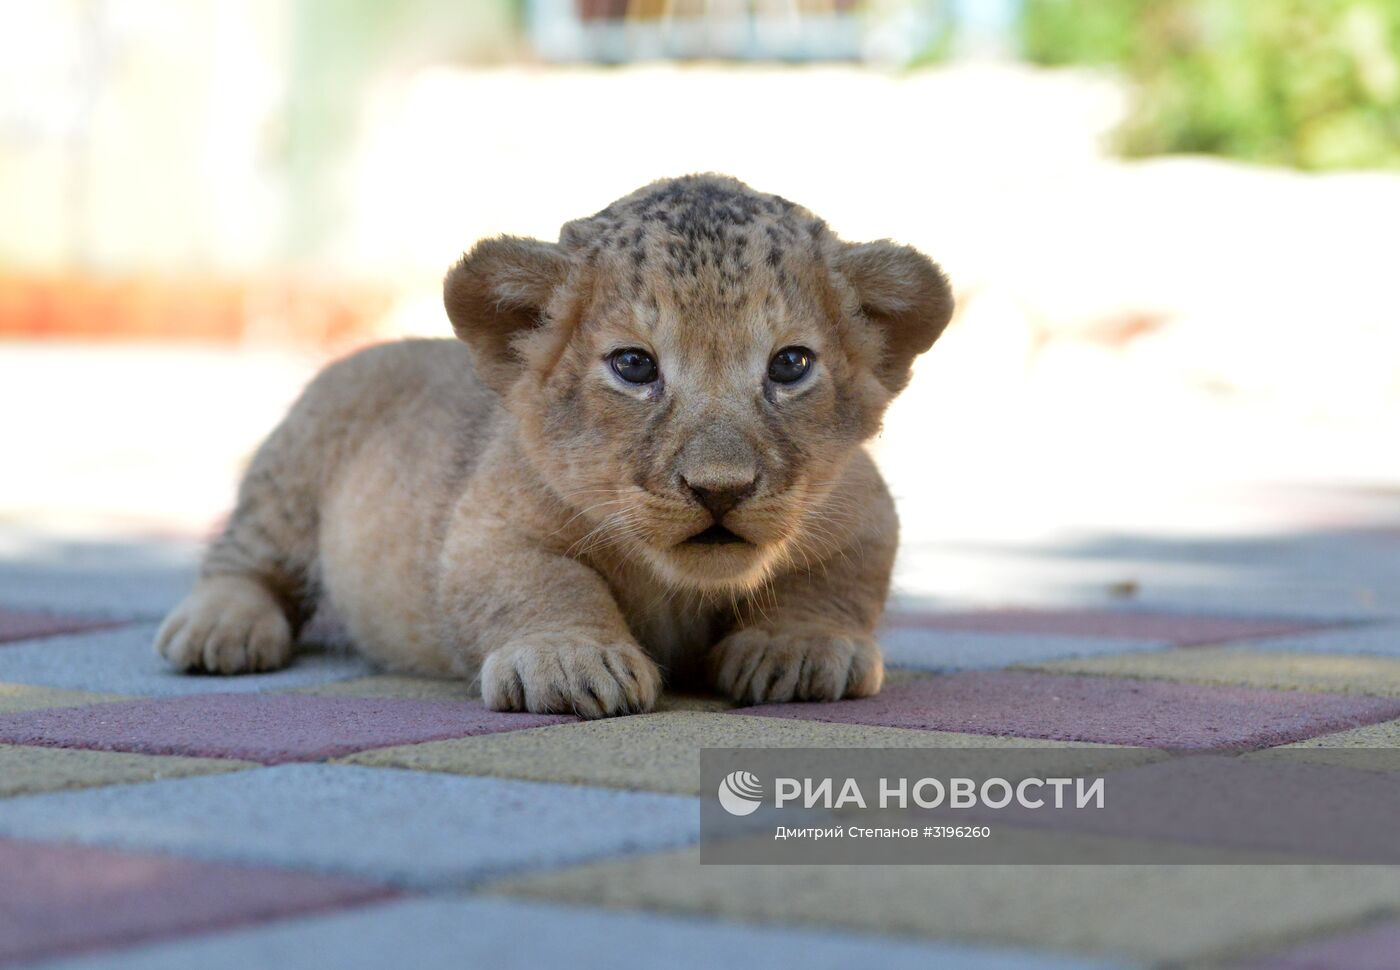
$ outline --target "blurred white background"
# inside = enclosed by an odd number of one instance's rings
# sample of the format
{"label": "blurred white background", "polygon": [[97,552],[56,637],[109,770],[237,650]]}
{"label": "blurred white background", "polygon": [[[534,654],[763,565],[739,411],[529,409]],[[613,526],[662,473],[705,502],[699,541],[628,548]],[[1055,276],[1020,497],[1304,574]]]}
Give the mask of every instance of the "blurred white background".
{"label": "blurred white background", "polygon": [[[239,468],[309,375],[330,357],[376,339],[449,332],[438,299],[442,271],[478,237],[505,232],[554,238],[560,226],[657,177],[722,170],[811,207],[848,239],[891,237],[928,251],[953,277],[959,314],[892,413],[874,448],[900,499],[907,539],[898,582],[904,593],[1002,600],[1200,592],[1240,565],[1230,543],[1289,543],[1326,530],[1384,529],[1400,523],[1400,338],[1393,232],[1400,223],[1400,177],[1385,156],[1345,155],[1361,118],[1400,134],[1396,25],[1347,2],[1318,28],[1353,61],[1342,95],[1319,101],[1272,142],[1218,140],[1219,154],[1126,152],[1123,131],[1153,115],[1140,40],[1119,61],[1088,55],[1059,67],[1052,42],[1079,51],[1080,38],[1055,34],[1057,7],[1084,18],[1075,2],[903,3],[405,3],[245,0],[0,0],[0,474],[0,556],[54,556],[65,542],[193,540],[213,529],[229,505]],[[1261,84],[1248,43],[1268,40],[1257,6],[1175,0],[1161,6],[1225,34],[1216,60]],[[1307,568],[1348,602],[1388,595],[1326,578],[1325,554]],[[1370,98],[1319,136],[1310,119]],[[1293,579],[1266,576],[1281,604],[1294,595]],[[1273,6],[1276,18],[1313,16],[1290,1]],[[1291,112],[1292,80],[1275,99]],[[1161,25],[1125,20],[1144,37]],[[1208,88],[1196,112],[1216,111]]]}

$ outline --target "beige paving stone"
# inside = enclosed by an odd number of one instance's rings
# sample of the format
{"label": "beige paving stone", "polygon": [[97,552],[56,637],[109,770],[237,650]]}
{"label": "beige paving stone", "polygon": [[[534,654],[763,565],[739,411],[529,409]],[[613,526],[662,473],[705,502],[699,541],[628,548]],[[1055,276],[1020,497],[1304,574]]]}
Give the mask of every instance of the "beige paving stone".
{"label": "beige paving stone", "polygon": [[658,700],[654,713],[683,712],[703,712],[718,713],[734,709],[737,705],[732,700],[715,694],[686,692],[666,692]]}
{"label": "beige paving stone", "polygon": [[[296,689],[291,693],[304,693],[326,696],[377,697],[423,700],[447,700],[480,701],[480,688],[467,681],[388,674],[382,674]],[[720,711],[732,708],[734,704],[726,699],[712,695],[667,692],[658,702],[656,711]]]}
{"label": "beige paving stone", "polygon": [[[1393,868],[1304,865],[1148,865],[702,866],[696,849],[622,859],[502,881],[487,891],[573,903],[711,916],[753,923],[838,926],[855,930],[1106,955],[1188,966],[1239,955],[1377,914],[1400,911],[1400,871]],[[1040,836],[1063,844],[1064,835]]]}
{"label": "beige paving stone", "polygon": [[[698,794],[700,748],[764,747],[803,748],[1071,748],[1091,751],[1102,746],[879,727],[744,716],[700,711],[672,711],[654,714],[557,725],[535,729],[370,750],[345,757],[342,761],[360,764],[690,794]],[[1159,755],[1146,749],[1140,749],[1144,762]]]}
{"label": "beige paving stone", "polygon": [[1182,648],[1172,650],[1072,659],[1025,665],[1018,668],[1058,674],[1081,674],[1274,689],[1400,696],[1400,659],[1357,655],[1268,652],[1247,648]]}
{"label": "beige paving stone", "polygon": [[[328,696],[381,697],[426,700],[455,700],[474,701],[480,699],[479,688],[467,681],[442,679],[392,674],[380,674],[296,689],[291,692]],[[723,711],[736,707],[734,702],[717,694],[667,691],[657,702],[655,713],[674,711]],[[902,670],[889,670],[886,675],[886,686],[933,676],[929,672]]]}
{"label": "beige paving stone", "polygon": [[159,756],[78,749],[0,745],[0,797],[66,789],[139,782],[240,770],[257,766],[251,763],[231,760]]}
{"label": "beige paving stone", "polygon": [[475,701],[480,700],[479,688],[466,681],[387,674],[369,676],[299,688],[289,692],[327,696],[406,699],[439,701],[448,700]]}
{"label": "beige paving stone", "polygon": [[1400,720],[1391,720],[1336,733],[1323,735],[1282,746],[1274,750],[1317,749],[1400,749]]}
{"label": "beige paving stone", "polygon": [[905,669],[896,669],[886,668],[884,686],[888,687],[937,676],[934,672],[928,671]]}
{"label": "beige paving stone", "polygon": [[110,702],[130,699],[124,695],[99,693],[12,683],[0,683],[0,714],[18,712],[53,707],[67,707]]}
{"label": "beige paving stone", "polygon": [[1330,734],[1247,754],[1247,758],[1276,758],[1331,765],[1359,770],[1393,772],[1400,771],[1400,720],[1392,720],[1337,733]]}

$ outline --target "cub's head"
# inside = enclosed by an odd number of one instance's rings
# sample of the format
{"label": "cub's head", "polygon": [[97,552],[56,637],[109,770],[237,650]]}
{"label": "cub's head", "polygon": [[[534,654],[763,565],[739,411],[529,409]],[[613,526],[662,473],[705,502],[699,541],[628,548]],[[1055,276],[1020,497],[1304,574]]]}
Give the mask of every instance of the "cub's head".
{"label": "cub's head", "polygon": [[472,347],[478,371],[501,395],[515,417],[532,465],[586,530],[574,554],[607,549],[642,559],[666,580],[692,589],[743,589],[762,581],[775,566],[800,553],[804,534],[821,530],[826,498],[859,444],[878,429],[884,408],[907,382],[913,358],[930,347],[951,318],[952,298],[944,275],[926,256],[893,242],[844,243],[807,210],[723,176],[692,176],[653,183],[588,218],[565,224],[558,243],[508,237],[482,241],[446,276],[445,303],[457,334]]}

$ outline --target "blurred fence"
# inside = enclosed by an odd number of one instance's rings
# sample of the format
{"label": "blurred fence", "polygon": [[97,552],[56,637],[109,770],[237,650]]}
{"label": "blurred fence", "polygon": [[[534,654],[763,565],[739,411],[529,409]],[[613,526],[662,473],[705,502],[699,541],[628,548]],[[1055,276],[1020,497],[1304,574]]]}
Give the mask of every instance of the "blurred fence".
{"label": "blurred fence", "polygon": [[[962,4],[933,0],[526,0],[526,22],[532,50],[543,59],[556,62],[621,63],[662,59],[715,59],[801,62],[843,60],[902,66],[940,52]],[[1015,6],[1003,0],[983,0],[982,8]]]}

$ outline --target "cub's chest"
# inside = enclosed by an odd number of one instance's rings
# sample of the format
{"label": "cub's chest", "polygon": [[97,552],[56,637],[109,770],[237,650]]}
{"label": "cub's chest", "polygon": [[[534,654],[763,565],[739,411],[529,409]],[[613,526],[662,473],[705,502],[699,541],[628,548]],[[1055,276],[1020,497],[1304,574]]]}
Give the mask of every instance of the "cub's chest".
{"label": "cub's chest", "polygon": [[710,597],[655,588],[644,582],[635,582],[615,588],[617,599],[632,633],[647,652],[669,673],[682,676],[697,669],[705,654],[724,634],[732,623],[732,609],[727,600],[720,601]]}

